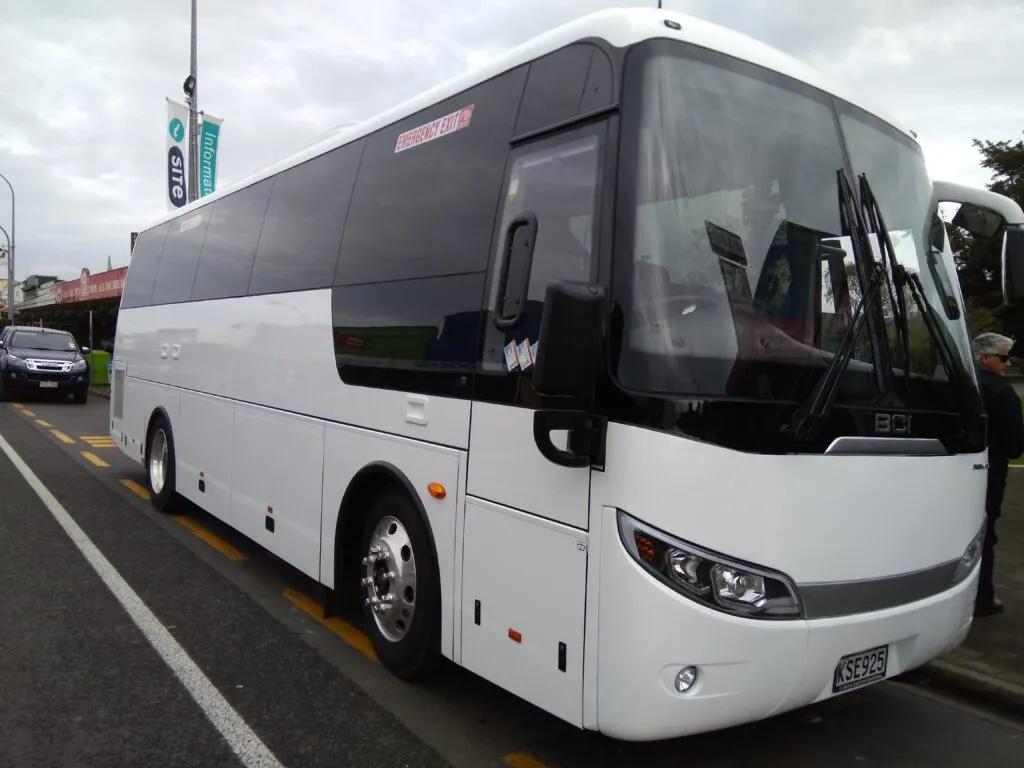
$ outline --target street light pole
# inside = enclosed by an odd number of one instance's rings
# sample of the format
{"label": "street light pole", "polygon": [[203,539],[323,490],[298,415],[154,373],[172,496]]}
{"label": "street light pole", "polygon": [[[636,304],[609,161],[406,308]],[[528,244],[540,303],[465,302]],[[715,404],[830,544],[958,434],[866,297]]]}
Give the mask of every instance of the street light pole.
{"label": "street light pole", "polygon": [[[10,237],[6,229],[2,226],[0,226],[0,233],[2,233],[6,239],[7,245],[6,251],[8,259],[10,258],[11,242]],[[13,317],[11,323],[13,326]],[[9,283],[11,282],[9,279]]]}
{"label": "street light pole", "polygon": [[11,230],[9,238],[8,263],[8,314],[11,325],[14,325],[15,269],[15,249],[16,245],[15,234],[15,193],[12,185],[8,179],[1,173],[0,178],[6,183],[10,190],[12,199],[11,222]]}
{"label": "street light pole", "polygon": [[190,112],[189,118],[189,154],[188,187],[187,199],[190,203],[198,198],[198,191],[196,187],[198,178],[198,94],[197,71],[197,0],[191,0],[191,30],[190,69],[191,91],[189,95],[188,104]]}

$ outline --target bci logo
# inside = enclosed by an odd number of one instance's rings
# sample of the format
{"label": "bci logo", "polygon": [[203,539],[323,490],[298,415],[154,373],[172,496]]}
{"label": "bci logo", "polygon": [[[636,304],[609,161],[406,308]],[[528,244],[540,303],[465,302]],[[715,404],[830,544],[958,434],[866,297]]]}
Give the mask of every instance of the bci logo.
{"label": "bci logo", "polygon": [[874,429],[876,434],[905,435],[911,435],[911,416],[906,414],[898,414],[876,413],[874,417]]}
{"label": "bci logo", "polygon": [[169,198],[176,207],[182,207],[186,202],[186,195],[183,152],[176,146],[171,146],[168,151],[168,172]]}

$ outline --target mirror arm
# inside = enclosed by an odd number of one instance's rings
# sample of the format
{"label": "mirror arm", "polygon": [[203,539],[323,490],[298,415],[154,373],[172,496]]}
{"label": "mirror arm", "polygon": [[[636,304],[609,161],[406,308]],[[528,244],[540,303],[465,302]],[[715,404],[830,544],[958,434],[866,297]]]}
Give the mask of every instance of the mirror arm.
{"label": "mirror arm", "polygon": [[[556,465],[575,468],[593,465],[598,468],[604,468],[607,419],[582,410],[539,410],[534,412],[533,432],[536,445],[543,456]],[[554,445],[550,435],[553,430],[566,430],[569,434],[568,445],[570,450],[561,450]]]}

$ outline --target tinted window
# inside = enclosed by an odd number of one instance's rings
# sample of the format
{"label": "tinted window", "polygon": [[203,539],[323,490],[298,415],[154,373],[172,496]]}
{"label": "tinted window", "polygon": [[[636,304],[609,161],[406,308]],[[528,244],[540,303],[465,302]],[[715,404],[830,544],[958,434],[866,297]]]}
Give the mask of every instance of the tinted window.
{"label": "tinted window", "polygon": [[332,293],[336,360],[340,374],[346,383],[454,396],[469,397],[479,334],[484,274],[478,273],[335,288]]}
{"label": "tinted window", "polygon": [[335,284],[342,285],[481,271],[485,271],[510,138],[525,76],[524,67],[480,85],[379,132],[368,138],[345,228]]}
{"label": "tinted window", "polygon": [[612,103],[614,96],[614,81],[611,61],[603,51],[595,47],[579,109],[581,115]]}
{"label": "tinted window", "polygon": [[198,261],[209,222],[212,206],[208,205],[170,222],[171,226],[166,240],[152,297],[150,304],[161,304],[190,301]]}
{"label": "tinted window", "polygon": [[139,234],[133,251],[122,295],[121,308],[147,306],[150,302],[159,268],[165,239],[170,228],[169,222]]}
{"label": "tinted window", "polygon": [[573,118],[578,114],[583,90],[594,49],[592,45],[578,44],[559,50],[531,63],[530,70],[515,129],[516,135],[527,133]]}
{"label": "tinted window", "polygon": [[360,141],[340,148],[288,170],[275,179],[260,239],[249,290],[251,294],[305,290],[331,286],[334,277],[345,219],[364,143]]}
{"label": "tinted window", "polygon": [[202,251],[192,294],[192,301],[243,296],[247,294],[256,250],[273,180],[267,179],[218,200],[214,203],[209,226]]}
{"label": "tinted window", "polygon": [[547,285],[556,280],[586,281],[591,278],[593,265],[592,242],[597,195],[600,139],[596,132],[603,127],[583,129],[565,137],[549,140],[518,150],[521,154],[514,158],[509,176],[495,257],[496,266],[491,275],[488,307],[493,311],[498,300],[500,265],[510,224],[526,212],[537,216],[538,228],[531,261],[520,249],[513,249],[510,255],[508,290],[522,283],[523,272],[528,268],[526,303],[519,321],[513,328],[502,331],[489,322],[485,329],[484,370],[506,371],[504,347],[514,342],[518,346],[527,342],[531,345],[538,341],[541,314]]}

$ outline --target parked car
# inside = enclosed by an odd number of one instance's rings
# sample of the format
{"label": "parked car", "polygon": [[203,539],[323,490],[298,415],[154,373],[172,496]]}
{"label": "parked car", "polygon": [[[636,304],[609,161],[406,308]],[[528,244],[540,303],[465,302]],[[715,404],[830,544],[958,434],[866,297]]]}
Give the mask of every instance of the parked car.
{"label": "parked car", "polygon": [[87,358],[89,348],[80,346],[72,334],[63,330],[25,326],[7,326],[0,335],[0,401],[22,394],[53,392],[73,395],[74,403],[83,404],[87,402],[92,373]]}

